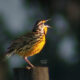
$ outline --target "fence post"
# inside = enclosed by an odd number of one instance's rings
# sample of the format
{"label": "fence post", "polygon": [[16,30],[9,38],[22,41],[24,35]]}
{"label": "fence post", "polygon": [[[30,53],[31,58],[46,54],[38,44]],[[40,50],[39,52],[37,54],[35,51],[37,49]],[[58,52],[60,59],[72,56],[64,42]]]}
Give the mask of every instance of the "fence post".
{"label": "fence post", "polygon": [[14,77],[15,79],[13,80],[49,80],[49,74],[48,67],[41,66],[37,66],[37,67],[29,69],[25,68],[15,68],[14,71]]}

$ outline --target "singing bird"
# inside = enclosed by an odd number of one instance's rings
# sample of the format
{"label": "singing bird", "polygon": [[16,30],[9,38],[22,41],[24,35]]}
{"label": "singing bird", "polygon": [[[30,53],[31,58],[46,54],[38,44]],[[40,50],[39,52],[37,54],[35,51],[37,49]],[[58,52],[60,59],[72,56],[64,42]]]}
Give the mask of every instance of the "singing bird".
{"label": "singing bird", "polygon": [[32,67],[34,67],[34,66],[27,58],[27,57],[32,56],[39,53],[43,48],[46,42],[46,38],[47,30],[49,27],[49,26],[45,24],[48,20],[40,20],[38,21],[37,21],[33,28],[31,32],[24,35],[20,37],[13,41],[9,48],[8,49],[6,57],[7,56],[8,57],[14,54],[17,54],[23,57],[26,62]]}

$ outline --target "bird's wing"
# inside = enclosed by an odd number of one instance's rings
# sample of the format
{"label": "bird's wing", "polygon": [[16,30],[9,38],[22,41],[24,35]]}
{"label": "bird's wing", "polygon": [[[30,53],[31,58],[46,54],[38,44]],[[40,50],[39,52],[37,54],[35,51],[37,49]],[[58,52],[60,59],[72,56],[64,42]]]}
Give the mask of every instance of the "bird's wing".
{"label": "bird's wing", "polygon": [[35,35],[35,33],[28,33],[28,34],[20,37],[13,41],[13,42],[9,48],[8,49],[8,53],[10,53],[17,50],[26,46],[27,49],[28,47],[28,50],[31,46],[32,45],[37,41],[38,41],[38,37],[41,37],[39,35]]}

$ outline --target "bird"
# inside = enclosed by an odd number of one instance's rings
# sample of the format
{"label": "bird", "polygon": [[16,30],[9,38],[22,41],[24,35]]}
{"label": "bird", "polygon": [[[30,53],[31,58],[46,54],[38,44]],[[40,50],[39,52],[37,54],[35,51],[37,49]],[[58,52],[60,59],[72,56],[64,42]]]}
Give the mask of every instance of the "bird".
{"label": "bird", "polygon": [[7,53],[6,51],[6,56],[9,57],[15,54],[17,54],[23,57],[24,59],[29,65],[30,66],[33,68],[34,66],[28,59],[29,56],[32,56],[36,54],[40,53],[40,52],[43,48],[46,42],[46,36],[48,28],[49,28],[51,27],[45,24],[47,21],[50,21],[48,20],[38,20],[33,27],[32,31],[23,35],[18,38],[14,40],[13,41],[9,47],[8,48]]}

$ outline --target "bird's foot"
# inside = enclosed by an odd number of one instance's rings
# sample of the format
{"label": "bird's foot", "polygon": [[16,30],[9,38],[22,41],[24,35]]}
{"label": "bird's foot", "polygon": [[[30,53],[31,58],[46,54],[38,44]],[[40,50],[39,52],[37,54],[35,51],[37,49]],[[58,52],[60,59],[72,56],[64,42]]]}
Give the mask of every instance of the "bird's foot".
{"label": "bird's foot", "polygon": [[33,66],[26,66],[26,69],[31,70],[29,69],[35,68],[34,64]]}
{"label": "bird's foot", "polygon": [[36,67],[26,58],[28,57],[24,57],[25,61],[30,65],[26,68],[30,68],[28,69],[33,68]]}

